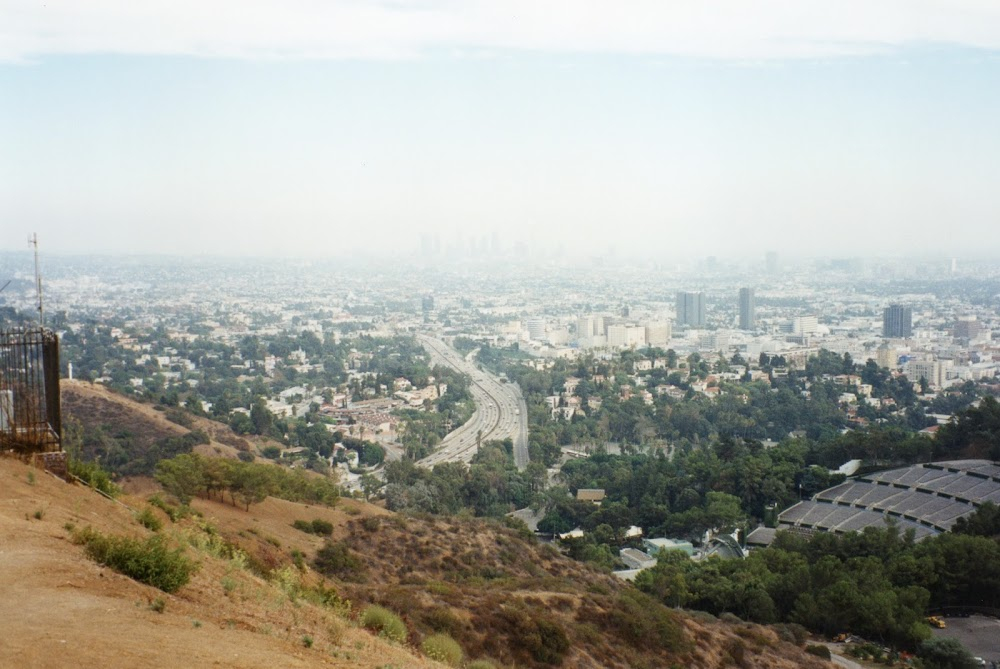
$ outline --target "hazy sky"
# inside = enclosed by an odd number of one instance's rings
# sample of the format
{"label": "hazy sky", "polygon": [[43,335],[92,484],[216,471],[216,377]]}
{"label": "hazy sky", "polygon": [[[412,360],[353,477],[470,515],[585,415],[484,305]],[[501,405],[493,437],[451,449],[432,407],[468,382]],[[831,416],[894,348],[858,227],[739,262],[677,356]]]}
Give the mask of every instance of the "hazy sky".
{"label": "hazy sky", "polygon": [[441,0],[174,0],[127,2],[100,0],[0,1],[0,249],[24,249],[32,231],[48,252],[108,252],[315,255],[419,249],[421,234],[437,234],[443,245],[497,233],[500,241],[589,253],[613,243],[619,253],[669,257],[782,253],[1000,255],[1000,3],[995,0],[653,0],[649,1]]}

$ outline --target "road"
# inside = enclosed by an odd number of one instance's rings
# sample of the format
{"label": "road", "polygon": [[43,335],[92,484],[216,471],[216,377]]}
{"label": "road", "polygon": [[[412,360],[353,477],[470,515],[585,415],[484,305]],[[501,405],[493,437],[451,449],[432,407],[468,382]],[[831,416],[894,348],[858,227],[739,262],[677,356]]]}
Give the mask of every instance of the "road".
{"label": "road", "polygon": [[514,460],[518,469],[523,470],[529,462],[527,443],[527,408],[517,385],[502,382],[490,373],[480,370],[471,362],[441,340],[425,335],[417,335],[431,357],[433,364],[448,365],[470,377],[470,391],[477,407],[469,420],[446,436],[433,454],[419,461],[418,464],[429,467],[441,462],[460,461],[468,463],[476,453],[478,441],[512,439],[514,446]]}

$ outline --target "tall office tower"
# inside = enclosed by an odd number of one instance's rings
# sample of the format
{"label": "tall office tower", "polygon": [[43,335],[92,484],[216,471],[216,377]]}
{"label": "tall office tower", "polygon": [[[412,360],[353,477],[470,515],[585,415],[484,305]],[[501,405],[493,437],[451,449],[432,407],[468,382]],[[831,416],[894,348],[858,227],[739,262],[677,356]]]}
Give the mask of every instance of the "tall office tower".
{"label": "tall office tower", "polygon": [[883,320],[883,336],[889,338],[907,338],[912,336],[912,310],[910,307],[894,304],[884,309]]}
{"label": "tall office tower", "polygon": [[739,290],[739,328],[742,330],[754,330],[756,321],[755,318],[755,298],[754,289],[746,287]]}
{"label": "tall office tower", "polygon": [[594,321],[593,317],[587,316],[577,318],[576,332],[577,330],[577,341],[579,342],[591,339],[594,333]]}
{"label": "tall office tower", "polygon": [[533,317],[527,319],[526,324],[530,339],[535,340],[542,340],[545,338],[546,328],[546,323],[544,318]]}
{"label": "tall office tower", "polygon": [[704,327],[706,322],[705,313],[704,296],[702,292],[678,292],[676,299],[676,320],[678,324],[693,327]]}

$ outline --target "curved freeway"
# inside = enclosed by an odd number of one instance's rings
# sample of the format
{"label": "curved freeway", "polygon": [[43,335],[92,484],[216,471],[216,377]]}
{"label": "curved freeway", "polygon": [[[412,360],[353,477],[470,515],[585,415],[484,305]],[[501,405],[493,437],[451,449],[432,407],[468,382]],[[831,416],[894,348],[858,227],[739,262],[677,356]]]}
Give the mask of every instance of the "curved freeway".
{"label": "curved freeway", "polygon": [[450,366],[471,377],[470,390],[477,408],[468,421],[447,435],[438,446],[433,454],[419,461],[420,466],[432,467],[437,463],[453,461],[469,462],[477,451],[479,441],[513,439],[515,465],[522,470],[528,465],[527,435],[527,412],[525,403],[518,387],[514,384],[502,383],[488,372],[482,371],[455,350],[442,341],[426,335],[417,335],[430,354],[433,364],[441,364]]}

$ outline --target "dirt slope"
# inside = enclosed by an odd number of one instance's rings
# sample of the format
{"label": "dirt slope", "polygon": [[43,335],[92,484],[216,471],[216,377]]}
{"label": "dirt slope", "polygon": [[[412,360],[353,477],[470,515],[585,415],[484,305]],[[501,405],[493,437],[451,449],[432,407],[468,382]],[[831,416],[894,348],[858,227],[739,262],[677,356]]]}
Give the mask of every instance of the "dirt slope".
{"label": "dirt slope", "polygon": [[[129,510],[82,487],[66,484],[16,461],[1,458],[0,471],[0,618],[3,622],[0,667],[226,667],[240,668],[307,667],[441,667],[400,646],[389,644],[326,610],[303,601],[293,601],[279,588],[195,548],[186,550],[202,564],[192,581],[173,596],[96,565],[69,539],[68,522],[78,527],[89,525],[105,533],[146,535],[150,532],[137,524]],[[169,523],[164,531],[181,539],[182,529]],[[149,605],[161,597],[166,609],[158,614]],[[312,639],[311,649],[304,646],[306,636]]]}

